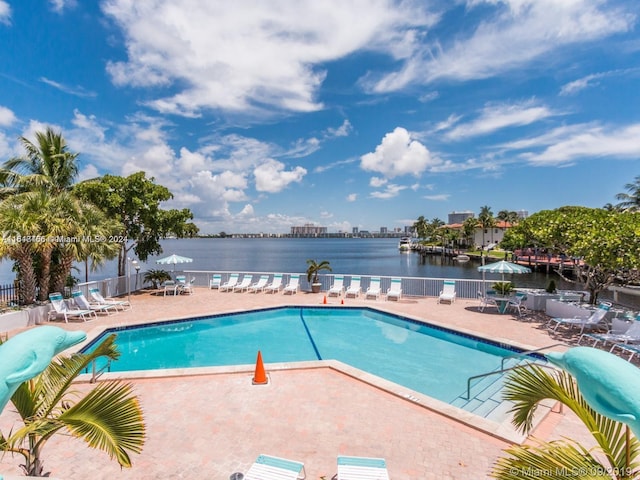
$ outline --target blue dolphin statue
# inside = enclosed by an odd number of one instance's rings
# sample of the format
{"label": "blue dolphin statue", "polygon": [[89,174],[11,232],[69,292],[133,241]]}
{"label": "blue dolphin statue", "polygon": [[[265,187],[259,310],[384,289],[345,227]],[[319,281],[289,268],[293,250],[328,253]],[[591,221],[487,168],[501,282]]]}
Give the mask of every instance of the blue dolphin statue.
{"label": "blue dolphin statue", "polygon": [[0,413],[2,411],[17,389],[19,385],[41,373],[50,363],[55,356],[66,349],[85,340],[87,334],[82,331],[69,331],[53,326],[41,326],[19,333],[0,345]]}
{"label": "blue dolphin statue", "polygon": [[550,352],[545,355],[550,362],[571,374],[576,380],[580,391],[587,402],[596,412],[613,420],[627,424],[636,437],[640,440],[640,369],[614,354],[590,347],[574,347],[565,352]]}

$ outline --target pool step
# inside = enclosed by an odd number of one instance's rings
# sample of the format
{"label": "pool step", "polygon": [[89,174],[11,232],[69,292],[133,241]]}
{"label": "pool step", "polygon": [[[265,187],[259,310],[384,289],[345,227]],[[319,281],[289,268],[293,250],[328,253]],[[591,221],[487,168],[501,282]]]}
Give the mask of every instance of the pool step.
{"label": "pool step", "polygon": [[[453,405],[482,417],[499,422],[504,421],[509,415],[509,411],[513,404],[502,399],[502,391],[507,372],[486,376],[471,383],[470,398],[466,399],[467,392],[465,392],[459,397],[452,402]],[[504,363],[504,368],[513,367],[527,362],[527,360],[519,359],[509,359]]]}

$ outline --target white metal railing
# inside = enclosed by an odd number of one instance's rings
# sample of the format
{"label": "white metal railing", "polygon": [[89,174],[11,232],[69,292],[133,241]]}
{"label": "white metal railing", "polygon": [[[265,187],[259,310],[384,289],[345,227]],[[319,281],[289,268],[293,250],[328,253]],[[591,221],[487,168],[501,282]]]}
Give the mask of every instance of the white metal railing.
{"label": "white metal railing", "polygon": [[[363,293],[369,287],[371,278],[381,278],[380,284],[381,292],[385,293],[390,286],[392,278],[401,278],[403,295],[421,297],[437,297],[442,289],[444,281],[453,279],[437,278],[411,277],[347,274],[337,274],[344,277],[344,284],[349,285],[352,276],[357,276],[361,278],[361,286]],[[231,274],[250,275],[257,281],[260,275],[268,275],[273,276],[274,272],[214,271],[183,270],[172,272],[172,275],[185,275],[188,280],[194,279],[194,287],[208,287],[213,274],[219,274],[222,278],[222,283],[226,282]],[[113,296],[124,295],[128,294],[126,276],[79,284],[78,288],[87,294],[90,288],[99,288],[103,295]],[[477,279],[454,279],[456,283],[456,294],[458,298],[477,298],[478,291],[483,291],[483,280]],[[310,290],[311,286],[307,279],[306,273],[290,272],[276,272],[283,274],[283,285],[287,284],[291,275],[300,275],[300,290]],[[327,291],[333,283],[336,274],[319,274],[319,280],[321,284],[321,291]],[[140,277],[136,285],[135,274],[131,274],[131,292],[144,288]],[[492,281],[485,281],[489,285]]]}

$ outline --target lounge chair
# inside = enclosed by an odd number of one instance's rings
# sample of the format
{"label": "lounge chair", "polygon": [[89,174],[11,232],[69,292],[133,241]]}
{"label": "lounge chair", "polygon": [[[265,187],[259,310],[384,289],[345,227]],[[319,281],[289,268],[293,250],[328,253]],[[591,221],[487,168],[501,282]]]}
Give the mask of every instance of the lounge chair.
{"label": "lounge chair", "polygon": [[306,474],[303,463],[286,459],[262,454],[258,456],[251,468],[244,474],[244,480],[301,480],[305,478]]}
{"label": "lounge chair", "polygon": [[220,292],[227,291],[232,291],[233,287],[234,287],[238,284],[239,274],[235,273],[230,275],[228,281],[221,285],[220,284],[219,290]]}
{"label": "lounge chair", "polygon": [[615,349],[616,344],[640,343],[640,314],[638,314],[630,326],[623,332],[611,330],[609,332],[600,334],[594,333],[582,334],[578,342],[580,344],[584,337],[595,341],[591,346],[595,347],[601,340],[605,346],[607,342],[615,343],[611,350]]}
{"label": "lounge chair", "polygon": [[347,297],[353,296],[354,298],[360,296],[362,290],[361,287],[361,276],[352,276],[350,284],[346,290],[345,295]]}
{"label": "lounge chair", "polygon": [[334,295],[339,296],[344,292],[344,288],[343,284],[344,280],[344,276],[342,275],[335,275],[333,284],[328,291],[328,295],[330,296]]}
{"label": "lounge chair", "polygon": [[401,278],[391,278],[391,286],[387,291],[386,300],[394,299],[398,301],[400,300],[402,293],[401,282]]}
{"label": "lounge chair", "polygon": [[269,277],[269,275],[261,275],[258,281],[247,288],[247,292],[254,293],[261,291],[265,290],[264,289],[267,285]]}
{"label": "lounge chair", "polygon": [[509,299],[507,308],[513,310],[517,313],[520,318],[527,312],[527,307],[523,303],[527,298],[526,294],[519,292],[517,292],[513,297]]}
{"label": "lounge chair", "polygon": [[118,300],[110,298],[104,298],[100,292],[98,288],[90,288],[89,293],[95,303],[103,305],[112,305],[123,310],[130,309],[132,305],[126,300]]}
{"label": "lounge chair", "polygon": [[495,300],[495,299],[480,291],[478,291],[478,298],[480,301],[480,305],[479,309],[482,313],[486,307],[494,307],[498,308],[498,306]]}
{"label": "lounge chair", "polygon": [[283,289],[283,293],[286,294],[288,293],[292,295],[298,292],[299,290],[299,275],[295,274],[297,275],[291,275],[289,281],[288,285]]}
{"label": "lounge chair", "polygon": [[611,352],[616,353],[614,352],[615,348],[619,348],[622,352],[627,353],[631,356],[626,360],[631,361],[635,355],[639,355],[640,357],[640,346],[625,344],[614,344],[614,347],[612,347]]}
{"label": "lounge chair", "polygon": [[282,279],[283,275],[281,274],[274,274],[274,277],[272,283],[268,285],[264,288],[265,293],[274,293],[279,291],[282,287]]}
{"label": "lounge chair", "polygon": [[372,297],[376,299],[380,298],[381,293],[380,282],[380,278],[378,277],[371,278],[369,286],[365,293],[365,299]]}
{"label": "lounge chair", "polygon": [[345,456],[338,456],[337,461],[338,469],[337,480],[389,480],[389,477],[386,465],[386,461],[382,458],[357,457]]}
{"label": "lounge chair", "polygon": [[165,281],[162,285],[164,289],[163,294],[163,296],[167,296],[168,293],[171,293],[173,295],[178,295],[179,283],[176,282],[172,280],[167,280],[169,281]]}
{"label": "lounge chair", "polygon": [[210,280],[209,284],[209,288],[212,289],[218,289],[221,285],[221,281],[222,277],[221,274],[214,274]]}
{"label": "lounge chair", "polygon": [[186,281],[183,283],[178,285],[178,293],[186,293],[190,294],[190,295],[194,293],[193,287],[195,282],[195,277],[192,277],[187,283]]}
{"label": "lounge chair", "polygon": [[117,313],[117,309],[115,305],[99,304],[91,304],[84,295],[82,291],[76,291],[72,293],[72,298],[74,302],[80,310],[91,310],[97,313],[101,312],[109,315],[110,314],[109,310],[112,310]]}
{"label": "lounge chair", "polygon": [[553,329],[554,333],[560,325],[567,325],[570,329],[574,326],[581,326],[580,334],[584,333],[585,328],[593,328],[601,325],[602,320],[604,319],[611,305],[607,303],[601,303],[599,307],[587,318],[582,318],[578,317],[572,318],[551,318],[547,324],[547,328],[551,328],[551,324],[555,322],[555,326]]}
{"label": "lounge chair", "polygon": [[444,283],[443,288],[440,292],[437,303],[448,302],[446,303],[452,304],[455,300],[456,296],[455,285],[456,282],[453,280],[445,280]]}
{"label": "lounge chair", "polygon": [[87,321],[87,317],[91,317],[91,315],[97,318],[96,313],[90,309],[70,309],[63,297],[61,293],[53,293],[48,295],[49,297],[53,310],[49,312],[49,318],[63,317],[65,322],[68,323],[68,318],[82,318],[83,321]]}
{"label": "lounge chair", "polygon": [[242,292],[249,288],[250,287],[252,283],[253,277],[249,275],[245,275],[241,282],[233,287],[232,290],[234,292]]}

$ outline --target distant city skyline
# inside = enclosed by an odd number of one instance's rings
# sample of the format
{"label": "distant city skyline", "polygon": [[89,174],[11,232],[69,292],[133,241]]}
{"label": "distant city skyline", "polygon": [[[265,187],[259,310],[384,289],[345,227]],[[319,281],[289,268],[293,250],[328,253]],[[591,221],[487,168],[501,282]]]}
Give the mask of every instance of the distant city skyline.
{"label": "distant city skyline", "polygon": [[477,216],[481,208],[535,212],[573,204],[596,208],[615,201],[615,195],[640,172],[640,121],[638,83],[640,75],[640,40],[636,3],[620,0],[465,0],[454,2],[426,0],[223,1],[173,0],[134,2],[127,0],[0,0],[0,161],[24,154],[18,137],[28,138],[50,126],[61,132],[78,157],[81,180],[106,174],[127,175],[143,170],[175,195],[165,208],[190,208],[202,233],[283,232],[308,223],[326,226],[331,231],[403,229],[421,216],[446,220],[449,212],[471,210]]}

